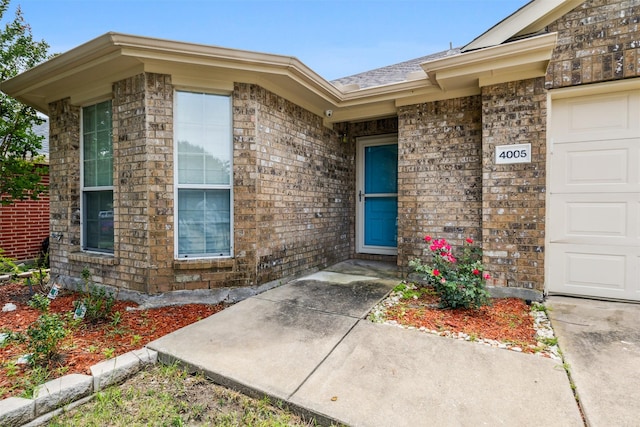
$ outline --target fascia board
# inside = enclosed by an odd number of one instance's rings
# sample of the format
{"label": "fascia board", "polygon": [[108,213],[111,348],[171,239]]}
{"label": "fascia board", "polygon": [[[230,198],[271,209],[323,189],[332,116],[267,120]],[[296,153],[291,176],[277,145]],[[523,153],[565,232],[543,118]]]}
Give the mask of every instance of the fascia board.
{"label": "fascia board", "polygon": [[77,69],[86,69],[87,65],[95,61],[106,62],[114,58],[117,54],[118,48],[114,46],[111,40],[111,34],[108,33],[77,47],[63,54],[57,56],[26,71],[15,77],[0,83],[5,90],[16,97],[33,88],[37,88],[42,86],[47,82],[54,80],[59,75],[63,76],[73,72]]}
{"label": "fascia board", "polygon": [[479,86],[463,88],[459,90],[447,91],[443,91],[438,87],[430,86],[412,90],[406,90],[402,92],[395,92],[395,97],[390,95],[383,98],[363,97],[346,102],[341,103],[333,113],[332,119],[325,119],[325,121],[335,123],[347,121],[354,121],[365,120],[383,117],[396,116],[398,107],[423,103],[470,96],[481,94],[481,90]]}
{"label": "fascia board", "polygon": [[210,66],[237,71],[245,71],[270,74],[282,74],[290,76],[295,80],[306,85],[312,90],[330,99],[338,100],[342,92],[294,57],[240,50],[207,45],[196,44],[118,34],[117,43],[122,46],[123,55],[128,55],[136,57],[143,61],[150,60],[157,60]]}
{"label": "fascia board", "polygon": [[439,87],[431,83],[426,77],[426,72],[423,79],[417,79],[384,85],[376,86],[348,92],[341,94],[341,100],[344,104],[348,104],[350,101],[357,100],[377,98],[384,98],[382,99],[394,98],[398,96],[402,96],[403,93],[410,93],[416,91],[421,91],[433,89],[439,89]]}
{"label": "fascia board", "polygon": [[478,79],[488,72],[499,74],[501,69],[508,69],[510,73],[516,72],[519,68],[530,71],[532,63],[549,61],[557,41],[557,33],[551,33],[484,49],[460,54],[455,56],[440,59],[420,64],[431,80],[436,82],[442,89],[457,88],[466,85],[477,84]]}
{"label": "fascia board", "polygon": [[[297,58],[217,47],[113,33],[108,33],[33,68],[11,79],[1,83],[0,89],[18,99],[32,105],[35,98],[40,99],[34,106],[44,112],[47,107],[42,101],[46,96],[33,94],[65,79],[102,64],[117,68],[117,62],[127,57],[124,68],[131,68],[131,61],[161,61],[201,65],[223,69],[233,70],[234,74],[241,73],[285,75],[311,92],[333,104],[340,102],[341,92],[335,87],[300,62]],[[32,95],[25,97],[26,92]]]}
{"label": "fascia board", "polygon": [[[233,82],[242,82],[259,84],[317,114],[323,115],[326,108],[335,110],[330,122],[353,118],[365,119],[367,115],[382,116],[395,113],[396,106],[428,100],[446,99],[457,93],[477,93],[479,74],[503,56],[504,67],[514,65],[509,55],[520,55],[525,63],[523,51],[541,49],[555,43],[555,36],[542,36],[433,61],[423,64],[424,78],[414,76],[411,80],[359,90],[343,92],[315,73],[294,57],[267,54],[113,33],[108,33],[32,69],[2,84],[9,94],[45,112],[55,96],[69,96],[78,101],[97,96],[103,89],[107,94],[114,77],[126,79],[127,73],[147,71],[163,73],[169,70],[182,70],[176,84],[186,86],[208,85],[216,90],[231,91]],[[465,79],[465,86],[446,91],[437,84],[442,76],[450,80]],[[216,72],[215,80],[203,78],[213,70]],[[73,88],[74,82],[87,83],[82,87]]]}
{"label": "fascia board", "polygon": [[479,36],[462,48],[462,52],[467,52],[475,50],[499,45],[514,37],[527,35],[536,33],[543,30],[548,25],[579,5],[585,0],[533,0]]}
{"label": "fascia board", "polygon": [[564,0],[556,7],[551,10],[547,13],[542,15],[537,19],[533,21],[528,25],[512,36],[513,37],[523,36],[541,31],[549,25],[568,13],[586,1],[584,0]]}

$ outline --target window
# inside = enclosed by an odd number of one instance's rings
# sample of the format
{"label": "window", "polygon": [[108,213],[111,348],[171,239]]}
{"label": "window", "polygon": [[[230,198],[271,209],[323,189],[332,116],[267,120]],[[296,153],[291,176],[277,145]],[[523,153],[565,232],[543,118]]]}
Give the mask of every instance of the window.
{"label": "window", "polygon": [[96,251],[113,253],[114,245],[113,199],[113,157],[111,100],[82,108],[82,243],[83,249]]}
{"label": "window", "polygon": [[176,253],[178,258],[232,256],[232,126],[230,97],[203,93],[177,92],[175,101],[174,122],[175,151],[177,155],[176,167],[177,233]]}

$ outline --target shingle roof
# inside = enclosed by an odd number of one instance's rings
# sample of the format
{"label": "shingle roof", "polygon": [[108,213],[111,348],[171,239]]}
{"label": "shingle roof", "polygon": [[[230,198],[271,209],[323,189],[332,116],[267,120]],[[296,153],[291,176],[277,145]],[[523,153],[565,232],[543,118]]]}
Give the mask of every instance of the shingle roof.
{"label": "shingle roof", "polygon": [[361,89],[405,81],[409,73],[422,70],[420,64],[433,60],[449,56],[456,55],[460,53],[461,48],[454,48],[444,51],[421,57],[395,64],[334,80],[330,82],[336,86],[340,85],[344,86],[356,84]]}

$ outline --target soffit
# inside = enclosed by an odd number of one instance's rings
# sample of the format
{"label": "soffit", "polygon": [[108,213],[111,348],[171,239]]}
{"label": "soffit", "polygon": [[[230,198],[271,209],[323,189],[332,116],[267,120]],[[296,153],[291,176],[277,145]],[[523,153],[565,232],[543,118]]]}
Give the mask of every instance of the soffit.
{"label": "soffit", "polygon": [[557,39],[557,33],[552,33],[512,42],[480,50],[465,53],[455,56],[432,61],[421,65],[423,69],[427,74],[431,82],[445,91],[451,91],[473,86],[478,87],[541,76],[545,75],[547,67]]}

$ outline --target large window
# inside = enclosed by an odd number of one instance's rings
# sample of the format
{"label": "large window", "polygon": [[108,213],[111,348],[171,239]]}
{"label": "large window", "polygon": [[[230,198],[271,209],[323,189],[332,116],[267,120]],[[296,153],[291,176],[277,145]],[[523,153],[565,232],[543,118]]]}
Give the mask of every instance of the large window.
{"label": "large window", "polygon": [[111,101],[106,101],[101,103],[82,108],[82,243],[83,249],[104,252],[113,252],[114,244],[113,219],[113,158]]}
{"label": "large window", "polygon": [[177,92],[175,99],[174,126],[177,159],[176,163],[177,223],[178,238],[176,251],[178,258],[231,256],[232,252],[232,126],[230,97],[203,93]]}

